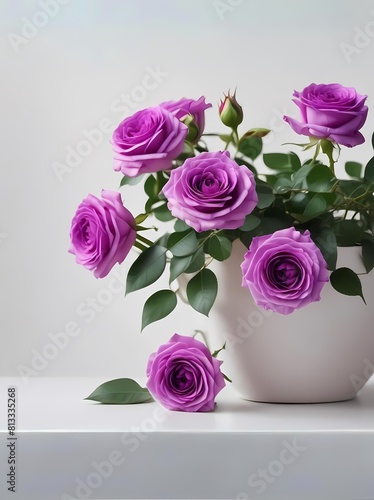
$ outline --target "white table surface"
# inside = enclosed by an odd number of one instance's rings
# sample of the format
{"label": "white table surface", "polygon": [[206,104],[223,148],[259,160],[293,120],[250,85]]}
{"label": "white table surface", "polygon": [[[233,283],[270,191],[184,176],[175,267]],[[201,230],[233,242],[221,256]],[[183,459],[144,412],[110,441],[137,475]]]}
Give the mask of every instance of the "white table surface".
{"label": "white table surface", "polygon": [[[354,400],[338,403],[306,405],[268,404],[243,401],[228,387],[218,397],[216,411],[209,413],[168,412],[155,402],[129,406],[100,404],[82,400],[105,380],[90,378],[33,378],[26,386],[21,379],[0,378],[1,409],[0,422],[0,499],[14,498],[22,500],[115,499],[183,499],[374,500],[374,381],[370,381]],[[11,386],[17,388],[16,474],[17,490],[15,494],[7,491],[6,475],[9,471],[7,417],[6,409],[7,389]]]}

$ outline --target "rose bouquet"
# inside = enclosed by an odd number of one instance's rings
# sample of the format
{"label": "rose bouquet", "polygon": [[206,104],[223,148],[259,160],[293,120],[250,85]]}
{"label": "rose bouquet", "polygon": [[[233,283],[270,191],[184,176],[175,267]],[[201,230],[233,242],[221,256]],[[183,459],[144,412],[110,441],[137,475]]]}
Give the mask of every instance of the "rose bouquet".
{"label": "rose bouquet", "polygon": [[[234,241],[243,243],[242,282],[258,306],[286,315],[319,299],[320,292],[327,281],[340,293],[364,297],[359,276],[348,267],[337,268],[338,248],[342,246],[361,246],[363,262],[367,273],[374,267],[374,157],[365,165],[351,161],[344,163],[345,177],[337,176],[336,166],[340,164],[341,146],[353,147],[365,141],[360,131],[367,117],[366,96],[358,94],[355,89],[335,84],[321,85],[311,84],[302,91],[294,93],[294,101],[300,111],[300,119],[283,117],[296,133],[306,137],[305,142],[295,145],[313,154],[305,161],[294,152],[262,153],[262,138],[271,131],[264,128],[252,128],[243,133],[238,130],[243,121],[243,111],[235,96],[228,93],[219,106],[219,117],[229,131],[222,134],[204,133],[205,111],[212,106],[205,102],[205,98],[170,101],[140,111],[122,121],[113,134],[114,170],[122,173],[121,187],[141,184],[146,194],[144,210],[135,217],[125,207],[118,192],[103,190],[101,198],[90,195],[80,204],[72,222],[70,252],[76,256],[76,261],[92,271],[97,279],[106,276],[114,265],[123,262],[133,245],[138,249],[139,255],[128,271],[126,293],[133,292],[156,282],[166,270],[169,274],[170,288],[159,290],[148,298],[143,308],[142,329],[172,312],[178,303],[177,282],[182,273],[189,276],[186,293],[189,304],[200,313],[207,315],[214,304],[219,284],[216,276],[209,266],[213,260],[223,261],[230,257]],[[195,411],[212,409],[215,395],[224,385],[218,361],[194,340],[175,335],[151,357],[147,371],[149,391],[168,408]],[[155,241],[144,235],[158,223],[168,228]],[[219,151],[209,151],[207,143],[212,136],[223,141]]]}

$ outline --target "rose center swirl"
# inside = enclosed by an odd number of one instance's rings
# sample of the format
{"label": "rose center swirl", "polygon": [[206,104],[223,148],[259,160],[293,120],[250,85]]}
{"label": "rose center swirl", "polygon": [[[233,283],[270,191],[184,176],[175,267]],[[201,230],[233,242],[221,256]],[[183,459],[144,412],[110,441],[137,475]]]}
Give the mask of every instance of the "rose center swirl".
{"label": "rose center swirl", "polygon": [[200,178],[195,180],[195,184],[194,189],[195,191],[200,193],[203,195],[207,195],[218,192],[220,186],[218,181],[214,176],[213,174],[209,172]]}
{"label": "rose center swirl", "polygon": [[278,255],[269,260],[266,270],[267,280],[278,289],[292,289],[297,288],[302,281],[304,273],[303,274],[303,269],[298,260],[291,256],[282,255]]}
{"label": "rose center swirl", "polygon": [[184,394],[189,393],[195,389],[195,377],[190,368],[182,364],[183,365],[176,366],[170,371],[169,376],[169,383],[172,388],[176,392],[180,394]]}

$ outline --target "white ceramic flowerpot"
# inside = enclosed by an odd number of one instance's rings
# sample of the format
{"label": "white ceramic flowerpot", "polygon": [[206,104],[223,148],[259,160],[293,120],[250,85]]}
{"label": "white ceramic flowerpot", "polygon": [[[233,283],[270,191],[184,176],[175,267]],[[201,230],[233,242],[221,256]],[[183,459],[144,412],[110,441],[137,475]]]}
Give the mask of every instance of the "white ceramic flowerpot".
{"label": "white ceramic flowerpot", "polygon": [[[233,381],[233,385],[242,397],[252,401],[287,403],[308,403],[342,401],[353,398],[372,375],[374,368],[374,272],[361,278],[367,305],[358,297],[350,297],[339,294],[327,283],[322,290],[321,299],[286,316],[275,312],[266,311],[256,306],[249,291],[241,286],[241,264],[246,248],[240,243],[234,245],[233,253],[227,261],[215,264],[214,269],[218,277],[219,290],[216,302],[210,314],[209,337],[215,347],[219,336],[226,341],[226,350],[219,356],[225,361],[221,368]],[[364,272],[361,260],[359,247],[339,248],[338,265],[349,267],[357,272]]]}

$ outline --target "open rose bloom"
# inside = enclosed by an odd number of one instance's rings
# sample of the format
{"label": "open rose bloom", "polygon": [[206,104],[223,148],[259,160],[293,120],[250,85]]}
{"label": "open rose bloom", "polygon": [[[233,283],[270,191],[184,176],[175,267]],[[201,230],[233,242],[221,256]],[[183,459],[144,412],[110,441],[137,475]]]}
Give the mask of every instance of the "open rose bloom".
{"label": "open rose bloom", "polygon": [[350,87],[345,87],[337,83],[327,85],[323,84],[318,85],[313,83],[300,92],[294,91],[294,102],[299,107],[301,114],[301,120],[299,121],[288,116],[283,117],[287,121],[296,133],[312,137],[328,139],[345,146],[352,147],[364,142],[364,137],[359,131],[365,122],[368,112],[368,108],[365,104],[367,96],[358,94],[354,88]]}
{"label": "open rose bloom", "polygon": [[238,165],[235,161],[230,159],[230,155],[228,151],[215,153],[205,152],[196,157],[187,159],[182,166],[172,171],[169,182],[165,185],[163,192],[168,201],[168,208],[175,217],[184,221],[198,232],[217,229],[236,229],[243,224],[246,216],[252,212],[258,201],[253,173],[246,167]]}
{"label": "open rose bloom", "polygon": [[277,231],[272,234],[254,238],[241,266],[243,275],[242,286],[249,289],[256,303],[265,309],[269,309],[282,314],[290,314],[295,310],[305,306],[312,302],[320,300],[320,293],[329,276],[326,263],[320,251],[310,237],[309,231],[302,233],[292,228]]}
{"label": "open rose bloom", "polygon": [[157,351],[150,356],[147,368],[147,386],[153,397],[168,409],[193,412],[205,412],[213,410],[215,405],[215,398],[225,385],[224,378],[220,370],[221,361],[214,358],[204,344],[194,338],[174,334],[168,342],[160,346]]}
{"label": "open rose bloom", "polygon": [[175,116],[163,107],[155,107],[139,111],[132,116],[122,121],[114,132],[112,140],[114,154],[114,170],[119,171],[128,176],[133,177],[145,173],[149,173],[171,168],[173,160],[182,152],[185,139],[189,129]]}
{"label": "open rose bloom", "polygon": [[75,255],[77,263],[92,271],[97,279],[105,277],[116,263],[122,263],[129,252],[136,239],[136,223],[131,213],[123,206],[120,193],[103,190],[101,199],[90,194],[80,204],[72,221],[71,228],[71,241],[69,252]]}

